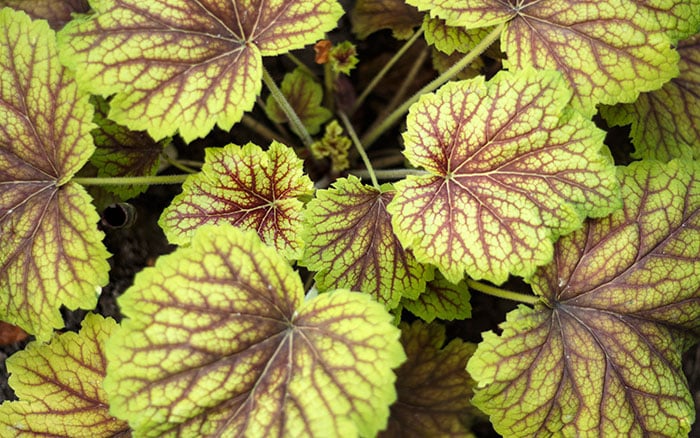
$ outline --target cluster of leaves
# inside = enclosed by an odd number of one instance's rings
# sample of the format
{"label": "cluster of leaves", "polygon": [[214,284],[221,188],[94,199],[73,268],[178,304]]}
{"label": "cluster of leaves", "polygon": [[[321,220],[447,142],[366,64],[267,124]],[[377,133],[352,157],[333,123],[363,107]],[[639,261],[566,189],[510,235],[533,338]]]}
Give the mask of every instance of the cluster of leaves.
{"label": "cluster of leaves", "polygon": [[[107,0],[51,2],[1,0],[0,45],[0,318],[33,334],[37,340],[6,362],[18,400],[0,404],[0,435],[45,434],[63,436],[280,436],[469,435],[472,423],[485,412],[497,431],[506,436],[684,435],[690,430],[696,412],[680,364],[682,354],[700,338],[700,38],[700,1],[608,0],[594,4],[572,1],[356,1],[352,6],[352,25],[359,39],[388,27],[398,39],[426,37],[442,82],[408,101],[402,152],[410,165],[393,183],[380,184],[346,114],[352,105],[332,100],[357,63],[355,46],[345,41],[328,49],[325,90],[310,67],[300,66],[283,77],[279,90],[262,60],[313,44],[335,28],[344,11],[336,0],[165,1]],[[179,135],[186,144],[218,127],[228,132],[257,102],[272,124],[288,123],[309,150],[297,150],[276,140],[264,148],[252,143],[208,149],[200,171],[183,178],[182,191],[161,214],[159,224],[177,249],[140,273],[118,302],[123,322],[88,314],[79,333],[56,333],[64,324],[59,308],[94,310],[109,267],[87,174],[126,182],[101,194],[125,200],[142,192],[153,178],[172,136]],[[447,337],[439,321],[471,317],[469,288],[494,293],[510,276],[522,277],[534,294],[510,294],[526,303],[509,313],[500,333],[486,332],[479,346]],[[630,125],[636,163],[616,167],[593,116],[612,125]],[[331,157],[330,170],[314,182],[304,169],[302,156]],[[348,149],[354,141],[374,183],[339,173],[355,164]],[[487,80],[479,72],[484,52],[506,68]],[[294,264],[310,272],[306,288]],[[269,100],[258,99],[264,82],[270,91]],[[489,46],[498,39],[503,54]],[[459,72],[465,80],[446,82]]]}

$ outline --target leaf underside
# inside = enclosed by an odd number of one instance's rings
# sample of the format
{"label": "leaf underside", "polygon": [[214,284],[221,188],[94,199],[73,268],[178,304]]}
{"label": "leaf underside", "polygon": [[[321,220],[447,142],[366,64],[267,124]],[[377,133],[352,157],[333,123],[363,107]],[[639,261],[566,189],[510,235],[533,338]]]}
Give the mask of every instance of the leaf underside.
{"label": "leaf underside", "polygon": [[399,330],[391,324],[392,316],[367,295],[339,290],[305,301],[301,279],[275,250],[261,243],[255,233],[226,225],[202,227],[188,247],[181,247],[137,275],[134,285],[118,301],[127,318],[107,344],[108,370],[105,385],[113,414],[127,420],[138,436],[372,436],[387,425],[388,407],[396,399],[393,369],[406,359],[399,342]]}
{"label": "leaf underside", "polygon": [[0,12],[0,77],[15,79],[3,81],[0,90],[0,249],[0,319],[16,324],[43,340],[48,339],[53,329],[63,327],[63,319],[58,309],[63,305],[71,309],[94,307],[102,285],[108,282],[107,252],[101,242],[103,236],[95,226],[99,218],[84,188],[68,182],[89,158],[94,149],[91,135],[93,111],[86,94],[79,92],[71,74],[60,65],[56,51],[54,34],[45,21],[32,22],[26,14],[3,8]]}
{"label": "leaf underside", "polygon": [[394,37],[402,40],[409,39],[416,27],[420,26],[423,19],[423,14],[419,12],[416,8],[407,4],[402,0],[385,0],[381,1],[371,0],[357,0],[351,12],[352,30],[360,39],[364,39],[371,34],[382,29],[391,29]]}
{"label": "leaf underside", "polygon": [[488,331],[468,365],[468,370],[478,383],[473,403],[489,415],[497,431],[506,436],[528,436],[558,434],[565,436],[685,436],[694,420],[694,407],[681,366],[681,354],[700,337],[700,188],[700,167],[696,163],[673,161],[668,165],[644,160],[619,170],[626,207],[607,218],[589,221],[584,228],[564,237],[557,243],[553,262],[539,270],[530,281],[543,302],[533,309],[523,306],[508,314],[501,337]]}

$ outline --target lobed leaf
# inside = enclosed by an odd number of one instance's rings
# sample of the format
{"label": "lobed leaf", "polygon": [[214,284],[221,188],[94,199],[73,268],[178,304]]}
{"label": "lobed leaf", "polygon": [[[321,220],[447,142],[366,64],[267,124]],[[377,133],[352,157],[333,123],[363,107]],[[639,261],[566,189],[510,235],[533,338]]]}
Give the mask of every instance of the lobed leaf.
{"label": "lobed leaf", "polygon": [[403,246],[412,250],[418,261],[436,265],[448,280],[456,284],[466,272],[471,276],[501,283],[511,274],[527,276],[551,260],[553,240],[580,227],[584,216],[604,216],[619,206],[619,189],[611,159],[602,141],[604,134],[588,120],[567,106],[572,95],[558,73],[529,70],[517,73],[501,72],[486,85],[482,78],[447,84],[434,94],[425,95],[411,107],[404,136],[405,154],[412,164],[427,169],[428,176],[411,176],[395,184],[397,194],[387,208],[393,219],[394,230]]}
{"label": "lobed leaf", "polygon": [[478,383],[473,403],[489,415],[497,431],[508,436],[560,435],[565,436],[685,436],[696,415],[681,365],[681,353],[700,338],[700,167],[697,163],[674,161],[667,165],[644,160],[619,170],[625,207],[606,218],[589,221],[585,227],[558,241],[553,262],[541,269],[529,280],[543,301],[533,309],[522,306],[509,314],[500,337],[488,331],[466,368]]}
{"label": "lobed leaf", "polygon": [[381,191],[362,184],[358,178],[351,176],[337,180],[331,189],[316,191],[316,198],[309,202],[305,215],[304,232],[305,249],[301,264],[316,272],[315,279],[320,290],[343,288],[368,293],[389,309],[395,309],[402,297],[416,298],[425,289],[426,281],[432,277],[432,270],[417,262],[411,253],[403,248],[394,234],[386,207],[393,197],[393,189],[386,184]]}
{"label": "lobed leaf", "polygon": [[470,51],[494,29],[489,27],[471,29],[466,29],[462,27],[450,26],[446,25],[444,20],[426,15],[422,25],[426,42],[447,55],[451,55],[455,52],[466,53]]}
{"label": "lobed leaf", "polygon": [[[652,17],[649,9],[640,6],[644,1],[620,0],[590,1],[564,0],[546,1],[534,0],[511,2],[487,0],[466,1],[424,0],[407,0],[422,10],[430,10],[431,15],[444,19],[449,26],[463,26],[468,29],[487,27],[506,22],[501,38],[502,47],[507,55],[506,66],[519,71],[531,67],[539,69],[560,71],[574,91],[572,105],[589,117],[595,114],[597,103],[611,104],[634,102],[640,93],[657,89],[677,74],[678,55],[671,47],[669,38]],[[657,8],[666,12],[673,2],[665,1]],[[670,26],[672,18],[665,22]]]}
{"label": "lobed leaf", "polygon": [[183,190],[162,213],[159,223],[171,243],[182,245],[189,242],[196,229],[206,224],[230,223],[243,228],[255,230],[264,242],[278,249],[290,259],[298,259],[304,245],[301,236],[303,203],[297,198],[312,191],[314,185],[303,172],[303,164],[292,149],[273,141],[268,151],[263,151],[259,146],[249,143],[242,147],[232,144],[222,148],[210,148],[206,150],[205,162],[200,173],[189,176],[183,185]]}
{"label": "lobed leaf", "polygon": [[8,370],[11,374],[9,381],[20,400],[0,404],[0,434],[4,437],[29,436],[45,436],[75,438],[113,437],[128,433],[129,428],[126,423],[111,416],[108,411],[107,397],[101,386],[106,372],[106,362],[103,345],[117,326],[114,320],[90,313],[85,318],[79,333],[56,334],[48,345],[33,341],[22,351],[16,353],[7,360]]}
{"label": "lobed leaf", "polygon": [[661,89],[648,93],[644,93],[633,103],[601,108],[601,114],[612,125],[622,125],[631,124],[631,135],[635,150],[632,157],[655,159],[668,162],[674,158],[700,158],[700,34],[696,36],[680,42],[677,47],[681,57],[679,65],[680,75],[664,85]]}
{"label": "lobed leaf", "polygon": [[[322,105],[323,95],[323,89],[314,79],[301,68],[297,68],[293,72],[286,74],[280,86],[281,91],[304,125],[307,129],[309,134],[313,135],[318,133],[322,125],[332,117],[332,113]],[[287,116],[274,99],[272,95],[267,98],[265,110],[268,117],[273,121],[279,123],[284,123],[288,121]],[[296,130],[292,124],[292,130]]]}
{"label": "lobed leaf", "polygon": [[226,130],[241,119],[244,112],[252,108],[260,91],[262,74],[262,56],[273,56],[313,43],[334,27],[343,10],[336,0],[248,0],[233,2],[222,0],[153,0],[145,2],[138,0],[95,0],[93,6],[97,12],[94,17],[70,22],[59,34],[62,61],[75,70],[78,81],[93,93],[105,96],[115,93],[109,118],[134,130],[146,130],[154,139],[159,140],[179,132],[186,142],[206,135],[216,125]]}
{"label": "lobed leaf", "polygon": [[261,242],[254,233],[225,225],[201,227],[189,247],[181,247],[137,275],[134,285],[118,300],[122,310],[128,317],[107,344],[108,370],[105,386],[113,414],[128,420],[138,436],[372,436],[386,425],[390,405],[396,398],[393,369],[406,359],[399,341],[399,330],[391,324],[392,316],[366,295],[339,290],[305,301],[301,280],[283,257]]}
{"label": "lobed leaf", "polygon": [[648,18],[645,13],[639,15],[640,20],[645,20],[643,26],[653,26],[667,33],[674,42],[690,37],[700,31],[700,0],[633,0],[639,7],[649,14],[651,18]]}
{"label": "lobed leaf", "polygon": [[69,181],[89,158],[95,148],[91,136],[93,110],[85,93],[79,92],[72,76],[58,61],[53,32],[45,21],[32,22],[26,14],[6,8],[0,11],[0,75],[3,79],[0,88],[0,249],[0,319],[16,324],[42,341],[48,339],[53,329],[63,327],[63,319],[58,309],[63,305],[71,309],[95,307],[102,286],[108,282],[107,252],[101,242],[103,235],[95,226],[99,218],[84,189]]}
{"label": "lobed leaf", "polygon": [[470,293],[465,281],[461,281],[457,284],[453,284],[447,280],[438,272],[435,279],[427,283],[425,291],[420,294],[416,299],[404,298],[401,303],[409,311],[423,320],[429,323],[437,318],[443,320],[450,320],[470,318],[471,314]]}
{"label": "lobed leaf", "polygon": [[[104,99],[95,96],[92,100],[96,110],[94,120],[98,128],[92,131],[96,149],[89,161],[97,168],[97,177],[151,176],[157,173],[164,148],[171,139],[166,139],[160,142],[155,142],[144,132],[132,131],[108,119],[109,103]],[[145,191],[149,187],[145,185],[105,185],[104,189],[119,196],[123,200],[132,198]]]}
{"label": "lobed leaf", "polygon": [[476,345],[455,339],[445,345],[445,328],[437,324],[426,324],[420,321],[416,321],[410,325],[402,323],[400,327],[402,331],[401,339],[408,359],[397,371],[397,383],[398,401],[392,405],[388,428],[379,435],[385,437],[472,436],[469,427],[475,412],[469,400],[473,394],[474,382],[465,370],[465,365],[475,350]]}

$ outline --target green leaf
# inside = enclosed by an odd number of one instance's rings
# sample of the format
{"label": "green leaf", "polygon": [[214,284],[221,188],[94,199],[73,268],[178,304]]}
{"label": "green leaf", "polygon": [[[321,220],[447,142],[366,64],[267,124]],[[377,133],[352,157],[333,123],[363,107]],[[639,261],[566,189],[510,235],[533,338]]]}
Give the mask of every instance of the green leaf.
{"label": "green leaf", "polygon": [[494,29],[492,27],[488,27],[472,29],[467,29],[463,27],[447,26],[444,20],[426,15],[422,26],[424,30],[424,35],[426,42],[445,54],[450,55],[456,52],[463,53],[468,53]]}
{"label": "green leaf", "polygon": [[507,436],[561,435],[569,436],[686,436],[694,419],[693,403],[681,366],[681,355],[700,335],[700,168],[697,163],[674,161],[667,166],[650,160],[619,169],[625,206],[607,218],[589,221],[585,227],[558,241],[553,262],[539,270],[530,281],[544,303],[532,309],[522,306],[509,314],[501,336],[488,331],[468,365],[468,370],[479,383],[472,403],[490,415],[497,432]]}
{"label": "green leaf", "polygon": [[232,144],[222,148],[210,148],[206,150],[205,162],[200,173],[189,176],[183,185],[183,190],[164,211],[159,222],[170,242],[179,245],[187,244],[198,227],[207,224],[230,223],[239,227],[255,230],[264,242],[276,248],[291,260],[300,258],[303,245],[301,234],[303,203],[297,198],[313,191],[313,183],[303,172],[303,163],[296,155],[292,149],[273,141],[268,151],[264,151],[257,145],[250,143],[242,147]]}
{"label": "green leaf", "polygon": [[27,436],[45,436],[75,438],[113,437],[130,430],[126,423],[111,416],[108,411],[107,395],[101,387],[106,371],[106,361],[103,349],[104,344],[117,325],[113,320],[89,313],[83,321],[80,333],[69,332],[55,335],[49,344],[32,342],[22,351],[16,353],[7,360],[7,367],[10,375],[9,382],[20,400],[0,404],[0,435],[4,437]]}
{"label": "green leaf", "polygon": [[205,3],[195,0],[95,0],[93,6],[97,13],[94,17],[69,23],[59,34],[62,61],[76,71],[77,80],[93,93],[105,96],[117,93],[111,103],[109,118],[134,130],[146,130],[157,141],[178,132],[186,142],[207,135],[216,124],[226,131],[241,119],[244,112],[251,109],[261,88],[262,56],[273,56],[313,43],[334,27],[343,10],[336,0],[249,0],[239,1],[213,0]]}
{"label": "green leaf", "polygon": [[190,245],[158,259],[155,268],[147,268],[136,276],[135,284],[119,300],[120,308],[128,317],[107,344],[108,370],[105,386],[114,415],[128,420],[138,436],[372,436],[386,425],[390,405],[396,398],[393,369],[406,359],[399,341],[399,330],[391,324],[392,316],[366,295],[339,290],[305,301],[301,279],[274,249],[262,244],[254,233],[224,225],[202,227]]}
{"label": "green leaf", "polygon": [[468,430],[476,411],[469,402],[473,392],[474,382],[465,370],[465,366],[475,349],[476,345],[455,339],[445,345],[445,328],[438,324],[426,324],[420,321],[416,321],[410,325],[402,323],[400,327],[402,331],[401,340],[408,359],[397,371],[397,383],[398,401],[392,405],[388,428],[380,437],[417,437],[442,436],[466,437],[473,436]]}
{"label": "green leaf", "polygon": [[414,299],[404,298],[401,303],[409,311],[423,320],[429,323],[435,319],[450,320],[470,318],[471,314],[470,294],[465,281],[461,281],[457,284],[453,284],[447,280],[438,272],[435,279],[427,283],[426,290]]}
{"label": "green leaf", "polygon": [[331,161],[331,167],[334,172],[339,172],[349,167],[348,153],[352,145],[352,141],[344,133],[343,129],[336,120],[333,120],[326,125],[324,135],[322,139],[313,143],[310,148],[313,155],[319,159],[329,157]]}
{"label": "green leaf", "polygon": [[89,9],[89,5],[87,0],[0,0],[0,10],[4,7],[8,7],[25,12],[34,19],[46,19],[51,27],[57,30],[64,26],[67,22],[71,20],[71,14],[76,13],[86,13]]}
{"label": "green leaf", "polygon": [[[160,142],[155,142],[143,131],[132,131],[108,119],[109,103],[104,99],[95,96],[91,101],[96,108],[94,121],[99,127],[91,132],[97,148],[89,161],[98,169],[97,176],[102,177],[154,176],[158,170],[164,147],[169,143],[170,139],[166,139]],[[132,198],[146,190],[148,185],[105,185],[104,189],[116,194],[123,200]]]}
{"label": "green leaf", "polygon": [[631,124],[631,135],[635,150],[633,158],[647,158],[668,161],[674,158],[700,158],[700,34],[692,38],[680,42],[677,47],[681,57],[679,65],[680,73],[679,77],[673,79],[658,90],[641,94],[638,100],[633,103],[601,108],[601,113],[610,125],[622,125]]}
{"label": "green leaf", "polygon": [[352,70],[354,69],[359,61],[356,47],[351,41],[344,41],[333,45],[329,52],[329,63],[332,71],[336,73],[341,73],[346,75],[350,75]]}
{"label": "green leaf", "polygon": [[352,30],[360,39],[364,39],[371,34],[382,29],[391,29],[394,37],[401,40],[409,39],[413,33],[415,28],[421,25],[423,15],[416,8],[407,4],[402,0],[384,0],[380,1],[372,0],[357,0],[351,13]]}
{"label": "green leaf", "polygon": [[652,17],[651,19],[647,18],[646,14],[640,14],[639,19],[644,21],[643,26],[656,26],[656,28],[666,32],[670,36],[674,42],[690,37],[700,31],[700,0],[633,0],[636,4]]}
{"label": "green leaf", "polygon": [[[442,74],[465,56],[461,52],[454,51],[451,55],[447,55],[434,47],[431,56],[433,67],[438,73]],[[483,58],[478,58],[468,66],[463,69],[454,76],[454,80],[470,79],[480,75],[480,73],[484,66]]]}
{"label": "green leaf", "polygon": [[89,158],[94,149],[91,135],[93,111],[86,94],[79,92],[72,76],[58,61],[53,32],[45,21],[32,22],[26,14],[6,8],[0,11],[0,137],[0,266],[0,319],[18,325],[41,340],[47,340],[53,329],[63,327],[63,320],[58,309],[63,305],[71,309],[94,307],[102,285],[108,282],[107,252],[101,242],[103,234],[95,228],[99,218],[84,189],[68,181]]}
{"label": "green leaf", "polygon": [[[332,117],[332,113],[327,109],[321,105],[323,97],[323,89],[314,79],[301,68],[297,68],[291,73],[286,74],[280,86],[281,91],[287,100],[311,135],[317,134],[320,130],[321,126]],[[284,123],[288,121],[287,116],[274,99],[271,94],[266,101],[266,114],[273,121],[279,123]],[[295,130],[294,125],[291,125],[294,132]]]}
{"label": "green leaf", "polygon": [[574,90],[572,105],[589,117],[595,114],[597,103],[611,104],[633,102],[641,92],[657,89],[677,74],[678,55],[671,47],[669,38],[650,15],[649,10],[638,7],[632,0],[607,0],[594,3],[571,0],[542,1],[536,0],[509,2],[486,0],[447,2],[440,0],[407,0],[422,10],[429,9],[432,16],[443,18],[449,26],[462,26],[469,29],[487,27],[506,22],[501,38],[501,44],[507,55],[506,68],[521,70],[531,67],[539,69],[560,71]]}
{"label": "green leaf", "polygon": [[405,154],[412,164],[427,169],[428,176],[411,176],[395,184],[397,194],[387,209],[393,218],[394,230],[404,247],[412,249],[418,261],[436,265],[448,280],[456,284],[466,272],[475,279],[484,278],[500,284],[511,274],[527,276],[552,259],[553,240],[580,227],[584,216],[601,217],[619,207],[619,190],[612,161],[603,142],[604,133],[567,105],[572,95],[559,73],[528,70],[517,73],[502,72],[486,84],[481,77],[468,81],[448,83],[434,94],[425,95],[411,107],[404,136]]}
{"label": "green leaf", "polygon": [[393,233],[390,217],[385,208],[393,197],[393,189],[388,184],[380,190],[362,184],[358,178],[351,176],[336,181],[332,189],[317,191],[316,196],[307,206],[304,230],[305,251],[301,263],[317,273],[315,277],[320,290],[342,288],[368,293],[389,309],[395,308],[403,295],[415,299],[425,288],[426,281],[432,277],[432,270],[418,263],[410,252],[405,251]]}

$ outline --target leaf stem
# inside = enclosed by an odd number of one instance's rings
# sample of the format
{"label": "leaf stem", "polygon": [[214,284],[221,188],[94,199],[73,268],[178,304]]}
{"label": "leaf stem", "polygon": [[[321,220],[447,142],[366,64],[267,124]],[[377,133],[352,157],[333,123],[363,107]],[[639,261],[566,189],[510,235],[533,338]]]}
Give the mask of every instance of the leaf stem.
{"label": "leaf stem", "polygon": [[176,175],[164,175],[148,176],[126,177],[76,177],[71,179],[71,181],[85,186],[94,185],[135,185],[144,184],[148,185],[167,184],[178,184],[184,182],[189,175],[180,174]]}
{"label": "leaf stem", "polygon": [[357,135],[346,114],[342,111],[338,111],[338,115],[341,119],[353,142],[366,167],[371,180],[374,187],[378,190],[380,190],[380,186],[371,163]]}
{"label": "leaf stem", "polygon": [[466,282],[469,288],[476,290],[485,294],[491,295],[499,298],[506,299],[532,305],[542,302],[540,298],[534,295],[523,294],[502,289],[497,287],[484,284],[469,278],[466,278]]}
{"label": "leaf stem", "polygon": [[442,85],[463,69],[470,64],[494,42],[498,39],[504,27],[504,22],[497,26],[471,51],[437,78],[425,86],[397,108],[379,124],[364,135],[361,140],[363,145],[367,147],[374,143],[382,134],[396,123],[408,110],[410,106],[418,100],[420,96],[433,91]]}
{"label": "leaf stem", "polygon": [[197,170],[189,167],[185,164],[170,156],[166,152],[160,155],[167,163],[176,168],[182,171],[186,172],[190,174],[199,172]]}
{"label": "leaf stem", "polygon": [[359,108],[367,97],[371,92],[385,76],[391,68],[416,41],[423,33],[423,29],[422,27],[415,31],[409,40],[402,46],[379,72],[362,92],[355,102],[350,112],[351,115]]}
{"label": "leaf stem", "polygon": [[[373,171],[376,178],[380,180],[396,180],[404,178],[408,175],[415,175],[419,176],[423,175],[427,175],[430,173],[424,170],[414,169],[378,169]],[[360,178],[365,178],[370,176],[369,172],[364,170],[351,170],[350,173]]]}
{"label": "leaf stem", "polygon": [[267,70],[263,66],[263,81],[269,90],[273,98],[277,103],[285,114],[291,125],[295,128],[294,130],[299,136],[306,147],[310,150],[310,147],[313,142],[312,138],[294,110],[281,91],[277,86]]}
{"label": "leaf stem", "polygon": [[285,53],[286,57],[293,62],[296,66],[300,68],[312,77],[316,77],[315,73],[305,64],[294,55],[290,53]]}

